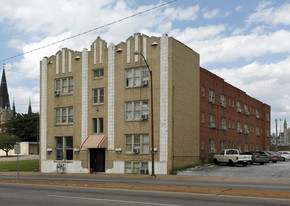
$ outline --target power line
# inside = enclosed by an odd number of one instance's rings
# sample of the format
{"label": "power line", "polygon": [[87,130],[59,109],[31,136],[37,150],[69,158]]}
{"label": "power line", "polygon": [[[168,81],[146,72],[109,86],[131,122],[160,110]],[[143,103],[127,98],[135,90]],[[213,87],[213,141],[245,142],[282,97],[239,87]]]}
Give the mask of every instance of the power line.
{"label": "power line", "polygon": [[46,45],[29,51],[18,54],[14,56],[9,57],[4,59],[1,59],[0,62],[2,62],[22,56],[25,54],[31,53],[56,44],[78,37],[96,30],[115,24],[120,22],[140,15],[148,12],[165,6],[177,1],[178,0],[173,0],[168,2],[167,2],[151,8],[137,13],[120,19],[98,27],[89,30],[75,35],[52,43]]}

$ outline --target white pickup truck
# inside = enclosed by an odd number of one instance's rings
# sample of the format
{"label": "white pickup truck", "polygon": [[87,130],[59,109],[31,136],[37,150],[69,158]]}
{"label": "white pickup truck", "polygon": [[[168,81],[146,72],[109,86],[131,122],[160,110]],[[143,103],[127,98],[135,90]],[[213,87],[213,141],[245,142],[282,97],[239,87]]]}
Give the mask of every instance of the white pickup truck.
{"label": "white pickup truck", "polygon": [[240,154],[239,150],[237,149],[224,149],[220,154],[214,155],[214,163],[217,164],[222,163],[226,163],[230,165],[238,164],[242,164],[243,166],[247,166],[247,165],[252,159],[252,155],[246,155]]}

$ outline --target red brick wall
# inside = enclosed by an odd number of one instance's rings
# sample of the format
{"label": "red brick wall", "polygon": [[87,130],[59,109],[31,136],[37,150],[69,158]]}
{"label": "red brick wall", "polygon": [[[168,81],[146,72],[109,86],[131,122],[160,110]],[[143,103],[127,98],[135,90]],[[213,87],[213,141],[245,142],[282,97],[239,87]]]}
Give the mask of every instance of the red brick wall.
{"label": "red brick wall", "polygon": [[[234,144],[233,148],[237,148],[237,143],[240,143],[240,149],[245,152],[245,143],[248,143],[248,150],[265,150],[270,148],[270,121],[268,122],[266,113],[268,113],[270,119],[270,106],[267,105],[249,96],[243,91],[227,83],[221,78],[214,74],[202,68],[200,69],[200,89],[205,88],[204,95],[200,91],[200,122],[200,157],[202,160],[206,160],[213,155],[209,150],[209,140],[214,140],[216,153],[221,152],[221,141],[225,141],[225,148],[232,148],[232,144]],[[209,121],[209,115],[211,114],[215,115],[215,128],[210,128]],[[213,89],[215,93],[215,103],[211,103],[209,100],[209,89]],[[220,98],[221,94],[225,94],[225,107],[222,107]],[[221,128],[221,117],[225,118],[226,131]],[[241,126],[242,132],[240,133],[237,132],[237,121],[239,121]],[[244,124],[248,124],[249,134],[245,134]],[[237,112],[237,101],[241,102],[240,103],[241,112]],[[244,105],[248,105],[248,110],[250,114],[248,116],[245,112]],[[258,137],[256,133],[256,127],[259,127],[260,136]],[[205,115],[204,123],[202,123],[202,115],[203,111]],[[259,110],[259,120],[256,116],[256,109]],[[267,137],[267,127],[269,130],[269,137]],[[231,128],[229,128],[229,119],[231,122]],[[204,139],[204,148],[202,148],[202,142]],[[229,105],[229,97],[231,100],[231,105]],[[232,107],[232,102],[234,99],[234,107]],[[234,120],[234,129],[232,126]]]}

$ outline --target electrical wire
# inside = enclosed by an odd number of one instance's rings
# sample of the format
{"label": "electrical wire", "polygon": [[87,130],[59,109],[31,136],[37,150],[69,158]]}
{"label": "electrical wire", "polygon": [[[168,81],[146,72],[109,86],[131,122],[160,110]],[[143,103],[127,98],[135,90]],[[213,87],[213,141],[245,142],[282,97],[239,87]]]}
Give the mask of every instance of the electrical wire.
{"label": "electrical wire", "polygon": [[30,53],[40,50],[53,45],[78,37],[96,30],[118,23],[126,20],[140,15],[148,12],[165,6],[177,1],[178,0],[174,0],[167,2],[154,7],[148,9],[137,13],[120,19],[109,23],[89,30],[72,36],[61,40],[57,41],[54,42],[41,47],[36,48],[29,51],[18,54],[14,56],[9,57],[4,59],[1,59],[0,62],[2,62],[19,57],[24,55]]}

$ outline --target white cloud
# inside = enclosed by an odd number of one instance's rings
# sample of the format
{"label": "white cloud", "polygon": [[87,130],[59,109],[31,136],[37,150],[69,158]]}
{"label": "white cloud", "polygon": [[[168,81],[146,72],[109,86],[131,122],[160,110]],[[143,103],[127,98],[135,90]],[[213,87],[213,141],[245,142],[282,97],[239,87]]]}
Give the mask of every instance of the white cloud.
{"label": "white cloud", "polygon": [[286,118],[290,121],[290,107],[288,106],[290,101],[289,91],[290,85],[289,78],[290,80],[290,56],[283,60],[276,63],[268,64],[263,64],[256,62],[237,68],[231,68],[215,69],[210,71],[221,77],[227,82],[234,86],[239,88],[244,91],[249,95],[271,106],[272,114],[272,118]]}
{"label": "white cloud", "polygon": [[269,2],[262,1],[257,8],[255,13],[251,14],[247,20],[246,22],[249,24],[256,23],[266,23],[275,25],[280,24],[290,25],[290,3],[288,2],[283,4],[278,7],[268,7],[272,4]]}
{"label": "white cloud", "polygon": [[185,44],[197,41],[206,40],[208,40],[214,38],[226,30],[225,25],[211,25],[207,26],[204,26],[196,28],[187,27],[186,29],[182,31],[179,29],[171,30],[169,33],[170,36],[172,36]]}
{"label": "white cloud", "polygon": [[209,11],[206,9],[203,10],[204,14],[203,12],[203,17],[207,19],[211,19],[216,17],[219,16],[221,11],[219,10],[221,9],[214,9]]}
{"label": "white cloud", "polygon": [[197,6],[191,6],[186,9],[178,8],[168,8],[162,13],[171,20],[188,20],[192,21],[196,19],[198,17],[199,13],[199,5],[195,5]]}
{"label": "white cloud", "polygon": [[218,37],[214,39],[195,42],[190,42],[189,46],[201,54],[201,64],[205,64],[209,62],[232,62],[240,58],[246,59],[248,60],[268,54],[274,54],[281,53],[290,52],[290,41],[285,41],[286,39],[290,39],[290,32],[285,30],[278,30],[274,32],[261,35],[254,33],[247,35],[231,36],[222,38]]}

